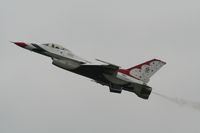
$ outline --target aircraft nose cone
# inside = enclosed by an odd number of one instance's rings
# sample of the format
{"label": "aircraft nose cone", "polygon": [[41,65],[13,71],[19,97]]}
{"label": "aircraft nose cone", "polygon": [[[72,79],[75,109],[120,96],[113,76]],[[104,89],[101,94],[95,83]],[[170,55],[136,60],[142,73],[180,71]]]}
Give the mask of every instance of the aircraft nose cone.
{"label": "aircraft nose cone", "polygon": [[23,42],[12,42],[15,44],[23,48],[27,46],[29,45]]}

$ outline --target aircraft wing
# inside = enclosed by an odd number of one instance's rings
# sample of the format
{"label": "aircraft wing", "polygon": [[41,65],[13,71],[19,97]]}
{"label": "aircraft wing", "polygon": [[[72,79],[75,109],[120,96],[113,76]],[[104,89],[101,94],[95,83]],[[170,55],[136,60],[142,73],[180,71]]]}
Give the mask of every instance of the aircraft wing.
{"label": "aircraft wing", "polygon": [[121,67],[114,64],[107,62],[99,59],[95,59],[98,61],[104,63],[113,67],[119,67],[117,68]]}
{"label": "aircraft wing", "polygon": [[109,75],[115,74],[118,69],[119,71],[120,66],[118,66],[114,64],[107,62],[99,59],[95,59],[98,61],[103,63],[105,64],[100,65],[96,65],[90,64],[92,65],[85,64],[82,66],[86,66],[90,68],[90,69],[94,69],[98,71],[99,72],[106,74],[111,74]]}
{"label": "aircraft wing", "polygon": [[109,83],[109,81],[104,77],[104,73],[105,74],[113,75],[116,74],[119,68],[118,66],[112,65],[111,64],[105,65],[91,65],[81,64],[83,65],[79,65],[81,66],[73,70],[71,70],[72,72],[83,75],[90,78],[103,85],[108,85]]}
{"label": "aircraft wing", "polygon": [[96,59],[98,61],[103,63],[105,63],[101,65],[87,64],[82,64],[80,67],[80,69],[85,69],[85,71],[93,71],[94,73],[103,74],[111,74],[109,75],[115,74],[120,67],[116,65],[110,63],[102,60]]}
{"label": "aircraft wing", "polygon": [[111,75],[115,73],[120,68],[118,66],[110,65],[111,64],[105,65],[88,65],[84,64],[80,66],[80,69],[85,69],[87,72],[87,70],[92,71],[95,73],[97,72],[99,75],[99,73],[104,74],[102,73],[107,74],[111,74]]}

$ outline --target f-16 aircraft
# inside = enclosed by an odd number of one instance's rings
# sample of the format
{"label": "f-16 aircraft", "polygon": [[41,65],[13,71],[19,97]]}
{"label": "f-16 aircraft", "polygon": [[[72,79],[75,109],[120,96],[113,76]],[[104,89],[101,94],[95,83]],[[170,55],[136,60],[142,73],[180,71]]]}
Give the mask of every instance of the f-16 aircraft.
{"label": "f-16 aircraft", "polygon": [[97,65],[86,60],[76,55],[69,50],[57,44],[51,43],[43,44],[39,44],[20,42],[12,42],[15,44],[21,47],[34,52],[50,57],[52,60],[52,64],[56,66],[69,71],[89,78],[102,85],[108,86],[110,90],[110,92],[117,93],[121,93],[122,91],[123,90],[135,93],[139,97],[144,99],[148,99],[150,94],[151,94],[152,88],[147,85],[149,81],[151,76],[157,72],[162,66],[166,64],[166,63],[162,61],[157,59],[153,59],[143,63],[127,69],[123,69],[119,66],[97,59],[96,60],[104,64]]}

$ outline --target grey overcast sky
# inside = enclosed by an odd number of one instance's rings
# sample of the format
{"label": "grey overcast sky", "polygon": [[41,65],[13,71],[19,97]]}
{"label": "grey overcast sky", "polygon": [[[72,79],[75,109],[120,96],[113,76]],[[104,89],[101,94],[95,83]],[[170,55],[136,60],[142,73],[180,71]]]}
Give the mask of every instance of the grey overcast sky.
{"label": "grey overcast sky", "polygon": [[194,109],[187,106],[183,106],[172,103],[153,94],[152,93],[148,101],[138,98],[134,93],[124,92],[120,95],[110,93],[108,88],[92,82],[88,79],[63,70],[51,65],[51,59],[20,48],[10,43],[9,41],[21,41],[39,43],[55,42],[62,45],[80,56],[90,60],[97,58],[108,61],[126,68],[153,58],[158,58],[167,62],[166,66],[153,76],[149,84],[153,89],[153,91],[175,98],[181,98],[196,102],[200,102],[199,72],[200,64],[200,4],[199,0],[0,0],[0,56],[1,60],[0,71],[0,133],[76,133],[80,132],[85,133],[131,133],[135,132],[144,133],[200,133],[200,111]]}

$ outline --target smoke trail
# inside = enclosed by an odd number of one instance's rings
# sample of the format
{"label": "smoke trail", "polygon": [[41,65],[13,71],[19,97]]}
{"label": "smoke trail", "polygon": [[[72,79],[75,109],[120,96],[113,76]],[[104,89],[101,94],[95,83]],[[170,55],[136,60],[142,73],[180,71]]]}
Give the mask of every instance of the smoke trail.
{"label": "smoke trail", "polygon": [[152,92],[152,93],[165,99],[169,101],[177,104],[183,106],[192,108],[196,110],[200,111],[200,102],[194,102],[180,98],[176,98],[167,96],[156,92]]}

